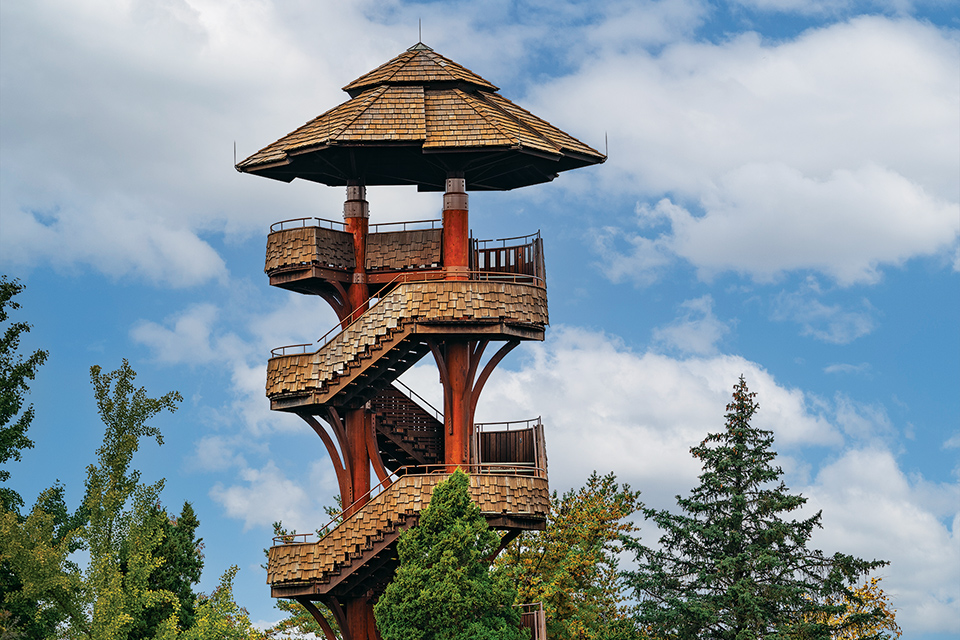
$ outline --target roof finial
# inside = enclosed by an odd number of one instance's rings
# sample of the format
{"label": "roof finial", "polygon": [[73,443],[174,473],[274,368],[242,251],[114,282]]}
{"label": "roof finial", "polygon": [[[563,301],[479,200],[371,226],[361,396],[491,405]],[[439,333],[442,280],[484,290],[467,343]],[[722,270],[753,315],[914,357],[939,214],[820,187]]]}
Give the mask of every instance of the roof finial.
{"label": "roof finial", "polygon": [[406,50],[410,52],[419,51],[433,51],[433,49],[426,45],[422,41],[422,20],[418,17],[418,35],[419,39],[417,43]]}

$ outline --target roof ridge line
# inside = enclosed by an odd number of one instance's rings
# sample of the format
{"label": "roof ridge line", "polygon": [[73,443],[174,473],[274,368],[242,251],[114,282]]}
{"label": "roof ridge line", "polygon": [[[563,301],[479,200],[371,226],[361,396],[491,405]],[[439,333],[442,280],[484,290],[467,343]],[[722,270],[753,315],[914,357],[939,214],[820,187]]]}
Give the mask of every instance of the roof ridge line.
{"label": "roof ridge line", "polygon": [[[364,113],[371,107],[373,103],[385,93],[388,88],[387,84],[372,87],[366,91],[362,92],[357,98],[358,99],[365,93],[370,92],[370,96],[364,99],[364,103],[357,106],[362,108],[357,109],[355,115],[336,131],[331,130],[328,140],[331,140],[340,135],[345,131]],[[341,104],[341,106],[349,104],[349,100]]]}
{"label": "roof ridge line", "polygon": [[[475,96],[484,104],[488,107],[502,114],[510,121],[513,122],[534,137],[545,142],[551,147],[555,149],[558,155],[563,155],[563,148],[539,131],[521,120],[482,95]],[[522,143],[518,136],[518,144],[523,147]]]}
{"label": "roof ridge line", "polygon": [[[474,106],[471,100],[468,99],[463,102],[470,107],[477,115],[497,129],[500,134],[509,139],[515,138],[510,132],[505,132],[499,124],[489,119]],[[466,92],[459,88],[455,87],[452,90],[457,93],[468,98],[472,98],[474,94]],[[521,145],[519,137],[516,137],[516,144]]]}

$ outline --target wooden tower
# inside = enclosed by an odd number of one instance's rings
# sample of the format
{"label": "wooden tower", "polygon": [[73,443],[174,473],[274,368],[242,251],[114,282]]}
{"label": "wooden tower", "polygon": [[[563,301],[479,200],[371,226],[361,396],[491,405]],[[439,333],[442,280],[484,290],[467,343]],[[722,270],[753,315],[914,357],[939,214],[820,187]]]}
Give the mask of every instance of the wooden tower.
{"label": "wooden tower", "polygon": [[[523,340],[543,340],[548,318],[543,247],[539,235],[485,242],[469,237],[467,190],[506,190],[552,180],[561,171],[603,162],[605,156],[499,95],[497,86],[419,43],[343,88],[351,98],[239,163],[237,170],[288,182],[296,178],[347,188],[342,222],[313,218],[274,223],[267,240],[266,272],[273,286],[324,298],[336,311],[341,323],[316,344],[279,347],[268,362],[266,391],[273,410],[297,414],[318,434],[335,467],[344,510],[319,539],[300,534],[277,539],[269,551],[268,579],[273,597],[295,599],[309,609],[331,640],[335,637],[315,602],[324,602],[333,613],[345,640],[377,640],[372,607],[395,572],[398,534],[415,524],[434,487],[458,467],[470,473],[472,494],[491,526],[501,531],[504,546],[523,530],[543,529],[549,506],[544,433],[539,420],[489,425],[473,423],[479,394],[497,364]],[[367,185],[416,185],[419,191],[443,191],[441,220],[369,224]],[[443,411],[437,410],[395,379],[429,353],[435,360],[443,390]]]}

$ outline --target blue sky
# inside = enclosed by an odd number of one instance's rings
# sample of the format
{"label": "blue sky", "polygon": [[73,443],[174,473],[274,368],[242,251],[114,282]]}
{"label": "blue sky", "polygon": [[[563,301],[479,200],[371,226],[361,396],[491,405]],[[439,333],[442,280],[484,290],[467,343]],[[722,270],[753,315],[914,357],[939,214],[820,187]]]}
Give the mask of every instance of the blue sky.
{"label": "blue sky", "polygon": [[[112,370],[127,356],[153,396],[177,388],[186,398],[178,413],[157,420],[167,444],[146,444],[135,462],[149,479],[166,477],[165,504],[195,503],[206,547],[205,589],[231,564],[239,565],[238,598],[260,622],[277,619],[259,565],[275,519],[302,530],[319,526],[337,484],[317,437],[292,415],[271,415],[263,393],[266,359],[272,346],[314,340],[335,323],[324,303],[270,288],[262,273],[265,236],[272,221],[303,216],[340,217],[343,189],[274,182],[233,171],[233,144],[241,159],[348,97],[339,88],[415,43],[420,18],[425,43],[497,84],[506,96],[597,148],[609,140],[609,161],[525,190],[471,195],[471,224],[477,238],[506,237],[541,230],[545,241],[552,325],[545,343],[514,350],[490,380],[477,410],[481,420],[545,418],[553,488],[579,487],[591,470],[612,471],[661,508],[696,484],[697,470],[688,448],[722,425],[725,402],[741,372],[759,396],[758,424],[774,431],[787,484],[824,513],[816,547],[892,561],[880,574],[909,638],[947,638],[960,633],[960,294],[960,14],[954,2],[777,0],[624,2],[366,2],[239,0],[15,0],[0,7],[0,270],[26,283],[21,317],[35,325],[24,347],[51,350],[33,388],[35,448],[12,468],[12,485],[29,500],[59,478],[75,505],[101,435],[87,373],[93,363]],[[437,217],[441,198],[403,188],[370,188],[371,222]],[[435,370],[425,364],[403,376],[425,398],[439,396]]]}

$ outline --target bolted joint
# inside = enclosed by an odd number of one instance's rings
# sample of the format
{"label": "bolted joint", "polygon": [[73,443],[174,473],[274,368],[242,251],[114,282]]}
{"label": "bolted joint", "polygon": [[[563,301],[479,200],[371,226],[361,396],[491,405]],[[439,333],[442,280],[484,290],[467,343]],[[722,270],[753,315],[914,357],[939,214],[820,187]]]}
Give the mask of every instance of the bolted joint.
{"label": "bolted joint", "polygon": [[347,197],[344,206],[344,218],[369,218],[369,206],[366,200],[366,190],[364,185],[347,185]]}
{"label": "bolted joint", "polygon": [[443,210],[468,210],[468,197],[465,191],[465,178],[447,178],[445,185],[446,189],[443,200]]}

